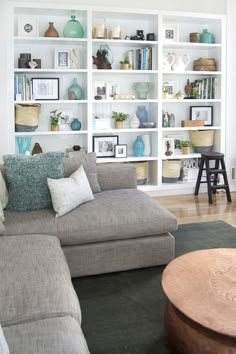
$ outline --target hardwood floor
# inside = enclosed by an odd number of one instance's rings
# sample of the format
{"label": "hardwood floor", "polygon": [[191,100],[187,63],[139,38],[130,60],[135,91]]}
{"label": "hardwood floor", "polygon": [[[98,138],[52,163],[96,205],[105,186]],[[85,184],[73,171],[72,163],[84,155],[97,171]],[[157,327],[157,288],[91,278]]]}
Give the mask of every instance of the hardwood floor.
{"label": "hardwood floor", "polygon": [[166,196],[154,197],[161,205],[165,207],[176,216],[179,224],[184,224],[196,222],[203,222],[217,220],[222,220],[236,227],[236,192],[231,193],[232,203],[228,203],[226,196],[224,192],[217,192],[213,197],[213,203],[212,205],[208,203],[208,197],[206,193],[202,193],[197,196],[191,195],[193,194],[184,195]]}

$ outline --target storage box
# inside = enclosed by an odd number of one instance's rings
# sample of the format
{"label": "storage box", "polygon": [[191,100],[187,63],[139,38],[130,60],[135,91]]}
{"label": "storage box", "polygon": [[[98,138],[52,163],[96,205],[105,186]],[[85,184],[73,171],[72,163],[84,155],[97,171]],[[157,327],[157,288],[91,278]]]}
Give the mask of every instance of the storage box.
{"label": "storage box", "polygon": [[181,127],[200,127],[204,126],[204,120],[182,120],[181,123]]}

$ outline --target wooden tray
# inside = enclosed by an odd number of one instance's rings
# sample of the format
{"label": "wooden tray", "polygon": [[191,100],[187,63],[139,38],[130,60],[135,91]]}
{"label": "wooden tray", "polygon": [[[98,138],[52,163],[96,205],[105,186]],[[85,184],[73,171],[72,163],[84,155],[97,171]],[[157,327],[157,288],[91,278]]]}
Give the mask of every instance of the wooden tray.
{"label": "wooden tray", "polygon": [[200,127],[204,126],[204,120],[182,120],[181,123],[181,127]]}

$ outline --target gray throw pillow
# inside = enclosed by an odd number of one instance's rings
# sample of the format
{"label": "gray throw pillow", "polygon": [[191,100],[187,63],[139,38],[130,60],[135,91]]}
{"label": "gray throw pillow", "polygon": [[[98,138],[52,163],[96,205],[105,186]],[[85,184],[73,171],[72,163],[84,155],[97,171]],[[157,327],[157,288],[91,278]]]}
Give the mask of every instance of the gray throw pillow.
{"label": "gray throw pillow", "polygon": [[9,199],[7,209],[13,211],[21,211],[39,209],[52,207],[50,193],[47,184],[47,178],[53,178],[55,179],[64,177],[63,159],[64,155],[62,152],[49,152],[47,153],[39,154],[31,156],[21,155],[7,155],[3,156],[4,166],[6,168],[6,172],[8,184]]}
{"label": "gray throw pillow", "polygon": [[64,158],[64,165],[65,177],[68,177],[74,172],[82,165],[86,174],[91,188],[93,193],[101,192],[101,190],[97,177],[96,155],[97,154],[93,152],[89,153],[80,152],[77,157],[68,158]]}
{"label": "gray throw pillow", "polygon": [[56,213],[56,218],[61,216],[76,208],[81,204],[93,200],[94,198],[88,179],[82,165],[70,177],[66,178],[58,179],[54,179],[48,178],[47,181],[51,196],[52,200],[53,208]]}

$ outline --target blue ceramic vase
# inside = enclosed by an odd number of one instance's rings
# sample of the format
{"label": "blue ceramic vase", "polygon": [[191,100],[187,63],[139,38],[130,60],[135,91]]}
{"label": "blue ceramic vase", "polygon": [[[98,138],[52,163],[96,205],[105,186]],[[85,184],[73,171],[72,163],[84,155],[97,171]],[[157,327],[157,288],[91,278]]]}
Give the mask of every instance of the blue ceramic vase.
{"label": "blue ceramic vase", "polygon": [[200,35],[200,43],[215,43],[215,39],[213,34],[209,32],[208,31],[207,29],[203,29],[203,31]]}
{"label": "blue ceramic vase", "polygon": [[135,141],[134,140],[133,149],[134,153],[136,157],[140,157],[143,156],[144,150],[144,143],[141,137],[139,136],[138,135]]}
{"label": "blue ceramic vase", "polygon": [[81,128],[81,122],[77,119],[79,118],[74,118],[72,122],[71,123],[71,129],[75,131],[76,130],[80,130]]}
{"label": "blue ceramic vase", "polygon": [[75,79],[74,77],[72,85],[68,88],[68,96],[69,100],[81,100],[82,98],[82,88],[78,85],[76,77]]}
{"label": "blue ceramic vase", "polygon": [[143,123],[148,121],[148,112],[146,108],[146,106],[138,106],[136,112],[136,114],[140,122],[139,128],[144,128]]}
{"label": "blue ceramic vase", "polygon": [[83,38],[84,34],[84,31],[82,26],[79,21],[78,21],[74,18],[77,16],[72,15],[71,18],[66,24],[63,31],[63,36],[67,38]]}

